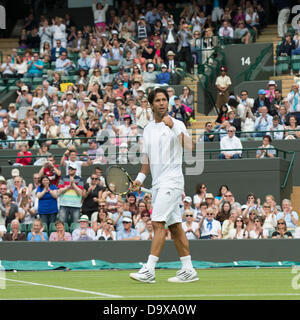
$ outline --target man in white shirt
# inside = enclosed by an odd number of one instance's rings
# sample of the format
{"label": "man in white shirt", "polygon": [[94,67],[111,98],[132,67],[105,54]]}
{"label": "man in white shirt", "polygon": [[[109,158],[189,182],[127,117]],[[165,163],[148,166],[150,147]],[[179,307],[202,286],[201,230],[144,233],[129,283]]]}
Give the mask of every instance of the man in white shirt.
{"label": "man in white shirt", "polygon": [[208,208],[206,212],[203,216],[199,224],[200,230],[200,239],[221,239],[222,235],[221,230],[221,225],[219,221],[214,219],[215,215],[215,212],[213,208]]}
{"label": "man in white shirt", "polygon": [[[87,156],[88,161],[83,161],[77,160],[77,152],[73,150],[70,151],[69,148],[63,155],[60,162],[61,166],[65,166],[66,168],[66,176],[68,173],[68,169],[70,165],[75,167],[76,169],[76,175],[80,177],[81,177],[81,170],[82,166],[91,166],[92,164],[92,162],[89,156],[86,152],[83,152],[84,155]],[[68,155],[68,160],[66,160],[66,158]]]}
{"label": "man in white shirt", "polygon": [[284,127],[280,124],[280,120],[279,116],[274,116],[273,119],[273,125],[268,128],[268,132],[267,135],[269,135],[272,139],[273,140],[280,140],[284,139]]}
{"label": "man in white shirt", "polygon": [[233,40],[234,36],[234,32],[232,27],[230,27],[229,22],[225,20],[223,23],[223,26],[219,29],[219,33],[218,33],[220,37],[227,38],[232,38]]}
{"label": "man in white shirt", "polygon": [[[241,142],[239,138],[235,136],[236,128],[232,126],[231,125],[228,129],[228,135],[222,138],[220,142],[220,146],[221,152],[219,156],[219,159],[237,159],[241,158],[242,154],[242,150],[243,148]],[[233,149],[240,149],[238,150],[231,150]]]}
{"label": "man in white shirt", "polygon": [[182,227],[182,219],[179,205],[184,188],[184,179],[182,171],[182,165],[183,145],[187,150],[192,150],[193,146],[192,140],[188,133],[184,124],[180,121],[171,118],[168,114],[168,104],[169,98],[166,90],[162,88],[156,88],[149,93],[148,99],[154,114],[154,121],[152,121],[145,127],[143,135],[142,166],[133,185],[137,191],[143,183],[148,173],[151,171],[152,179],[152,198],[153,202],[152,221],[154,232],[150,253],[147,263],[140,269],[138,273],[131,273],[130,277],[135,280],[142,282],[155,283],[155,268],[164,245],[165,241],[165,226],[168,226],[173,239],[182,264],[182,269],[177,272],[176,276],[168,279],[168,281],[177,283],[198,281],[198,277],[197,273],[192,264],[189,248],[189,243]]}
{"label": "man in white shirt", "polygon": [[268,108],[265,106],[260,107],[261,115],[257,118],[255,122],[255,126],[254,126],[256,131],[260,131],[256,134],[257,137],[261,137],[265,134],[269,127],[271,127],[273,124],[272,119],[273,121],[273,117],[269,114],[268,113]]}

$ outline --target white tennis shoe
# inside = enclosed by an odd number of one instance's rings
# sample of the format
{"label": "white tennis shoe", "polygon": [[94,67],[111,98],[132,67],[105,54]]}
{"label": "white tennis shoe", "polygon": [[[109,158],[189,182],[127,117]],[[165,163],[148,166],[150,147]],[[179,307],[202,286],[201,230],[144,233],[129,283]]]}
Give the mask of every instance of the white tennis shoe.
{"label": "white tennis shoe", "polygon": [[142,265],[144,266],[136,273],[130,273],[130,278],[131,278],[138,281],[145,283],[155,283],[155,271],[147,268],[146,265]]}
{"label": "white tennis shoe", "polygon": [[168,282],[177,283],[187,283],[197,281],[199,280],[197,273],[195,269],[189,269],[191,270],[186,269],[182,269],[178,271],[177,270],[176,276],[168,279]]}

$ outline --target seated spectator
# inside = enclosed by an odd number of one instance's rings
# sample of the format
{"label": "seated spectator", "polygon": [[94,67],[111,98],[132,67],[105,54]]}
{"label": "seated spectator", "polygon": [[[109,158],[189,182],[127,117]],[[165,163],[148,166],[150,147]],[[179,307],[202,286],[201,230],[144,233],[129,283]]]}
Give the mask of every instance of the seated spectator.
{"label": "seated spectator", "polygon": [[279,116],[274,116],[273,119],[273,125],[269,127],[267,135],[268,135],[274,140],[282,140],[284,137],[284,127],[280,124],[280,120]]}
{"label": "seated spectator", "polygon": [[[15,128],[18,126],[18,111],[16,109],[16,104],[14,103],[10,103],[8,108],[9,108],[8,116],[9,122],[9,126]],[[2,120],[2,125],[3,123],[4,117]]]}
{"label": "seated spectator", "polygon": [[142,233],[141,234],[141,240],[152,240],[152,239],[154,235],[154,233],[151,219],[149,219],[146,223],[146,228],[144,232]]}
{"label": "seated spectator", "polygon": [[151,108],[149,106],[148,99],[146,98],[142,98],[141,101],[141,106],[139,107],[137,107],[136,116],[136,124],[139,128],[144,129],[145,126],[151,121],[153,116]]}
{"label": "seated spectator", "polygon": [[70,46],[68,49],[69,53],[71,52],[75,53],[79,53],[83,51],[86,48],[87,42],[83,37],[83,32],[80,30],[78,30],[77,33],[77,38],[75,38],[72,42],[71,48]]}
{"label": "seated spectator", "polygon": [[234,37],[234,33],[233,29],[230,25],[229,21],[225,20],[222,24],[222,27],[220,28],[218,33],[219,37],[223,38],[225,41],[229,39],[233,39]]}
{"label": "seated spectator", "polygon": [[26,61],[24,61],[19,55],[15,57],[14,68],[16,73],[16,77],[21,78],[27,73],[27,65]]}
{"label": "seated spectator", "polygon": [[260,24],[259,23],[259,17],[256,11],[254,11],[254,9],[252,6],[248,8],[245,18],[245,20],[248,26],[254,30],[255,34],[255,39],[259,38],[258,37],[258,33],[261,28]]}
{"label": "seated spectator", "polygon": [[48,241],[48,236],[46,232],[44,232],[44,228],[42,220],[37,218],[34,222],[32,226],[31,232],[28,233],[27,237],[27,241],[40,242],[44,242]]}
{"label": "seated spectator", "polygon": [[272,233],[272,238],[274,239],[287,238],[292,239],[293,237],[291,232],[287,230],[287,225],[285,220],[283,219],[279,219],[277,222],[276,230]]}
{"label": "seated spectator", "polygon": [[0,70],[1,78],[5,79],[6,78],[13,78],[15,75],[15,65],[13,64],[11,55],[7,55],[6,58],[6,62],[1,64]]}
{"label": "seated spectator", "polygon": [[288,32],[285,36],[285,39],[279,47],[279,56],[291,56],[292,52],[295,48],[295,42],[292,38],[292,35],[289,33]]}
{"label": "seated spectator", "polygon": [[248,29],[245,25],[244,21],[239,21],[237,26],[234,31],[234,38],[239,40],[243,43],[245,44],[249,44],[251,41],[251,35]]}
{"label": "seated spectator", "polygon": [[41,47],[40,52],[40,56],[43,60],[47,55],[49,57],[50,63],[51,61],[51,46],[50,44],[51,40],[48,42],[44,42],[42,46]]}
{"label": "seated spectator", "polygon": [[242,216],[238,216],[234,223],[234,228],[229,231],[228,239],[244,239],[248,238],[248,233],[245,227],[244,221]]}
{"label": "seated spectator", "polygon": [[216,137],[215,136],[212,124],[211,122],[206,122],[205,125],[205,130],[203,136],[203,141],[206,142],[210,142],[214,141]]}
{"label": "seated spectator", "polygon": [[269,231],[269,230],[273,230],[276,228],[277,224],[276,215],[274,211],[272,210],[271,205],[266,202],[265,202],[261,208],[262,214],[262,216],[264,220],[263,228]]}
{"label": "seated spectator", "polygon": [[266,106],[262,106],[260,109],[261,114],[255,121],[255,130],[258,131],[256,134],[257,137],[261,137],[265,135],[268,130],[269,127],[272,126],[273,122],[271,121],[273,120],[272,116],[268,113],[268,109]]}
{"label": "seated spectator", "polygon": [[69,59],[67,57],[67,52],[62,52],[60,56],[55,62],[55,71],[51,70],[48,70],[48,75],[51,76],[56,72],[60,73],[62,75],[68,75],[68,74],[70,70],[75,68],[76,67],[74,63]]}
{"label": "seated spectator", "polygon": [[221,239],[222,235],[221,230],[221,226],[220,222],[214,219],[215,215],[214,211],[211,207],[206,210],[206,213],[202,214],[202,218],[199,224],[200,230],[200,239]]}
{"label": "seated spectator", "polygon": [[223,221],[222,228],[222,238],[225,239],[229,239],[230,232],[235,229],[234,228],[235,222],[238,217],[238,212],[235,210],[231,210],[229,218]]}
{"label": "seated spectator", "polygon": [[288,112],[291,113],[296,112],[300,112],[299,91],[299,82],[297,82],[293,84],[292,85],[291,91],[290,91],[287,96],[288,108]]}
{"label": "seated spectator", "polygon": [[86,70],[84,71],[88,72],[91,66],[91,61],[92,61],[90,57],[88,57],[88,53],[87,50],[83,49],[81,53],[81,58],[78,59],[77,64],[78,68],[81,69]]}
{"label": "seated spectator", "polygon": [[[19,219],[19,210],[18,206],[15,202],[11,201],[13,200],[12,194],[9,192],[5,192],[7,193],[2,194],[2,204],[0,205],[0,209],[1,215],[5,220],[5,226],[6,228],[10,222],[15,219]],[[17,197],[17,194],[14,195]]]}
{"label": "seated spectator", "polygon": [[230,126],[227,132],[228,132],[227,136],[223,137],[220,142],[220,146],[221,152],[219,156],[219,159],[237,159],[241,158],[242,154],[242,150],[243,148],[240,139],[235,136],[235,131],[236,131],[235,127],[231,126]]}
{"label": "seated spectator", "polygon": [[123,49],[120,44],[120,42],[116,39],[114,39],[112,43],[113,45],[109,47],[110,56],[110,60],[108,62],[109,65],[119,65],[122,59],[123,55]]}
{"label": "seated spectator", "polygon": [[113,222],[113,220],[109,218],[107,218],[102,228],[98,230],[96,236],[97,240],[116,240],[116,233],[114,229]]}
{"label": "seated spectator", "polygon": [[39,34],[38,35],[38,30],[35,26],[29,33],[27,37],[27,44],[29,48],[34,49],[40,49],[40,44],[41,40]]}
{"label": "seated spectator", "polygon": [[17,157],[15,165],[22,166],[27,166],[31,164],[32,158],[31,159],[32,154],[29,150],[28,152],[28,147],[27,143],[23,143],[20,148],[20,152],[17,153]]}
{"label": "seated spectator", "polygon": [[167,66],[164,64],[162,64],[161,67],[161,73],[157,74],[156,78],[156,82],[159,84],[164,85],[169,84],[170,80],[170,75],[167,69]]}
{"label": "seated spectator", "polygon": [[263,229],[262,224],[263,226],[263,221],[261,217],[257,216],[254,220],[254,226],[255,226],[253,230],[251,230],[249,234],[249,238],[254,239],[267,239],[268,237],[268,230]]}
{"label": "seated spectator", "polygon": [[157,81],[157,77],[158,73],[159,72],[155,71],[155,67],[153,63],[149,63],[147,66],[147,71],[142,73],[143,79],[145,84],[153,84]]}
{"label": "seated spectator", "polygon": [[230,202],[225,200],[225,201],[222,202],[220,209],[217,214],[215,219],[219,221],[221,224],[222,225],[224,221],[229,219],[231,212],[231,206]]}
{"label": "seated spectator", "polygon": [[131,219],[128,217],[124,217],[122,222],[123,224],[124,229],[117,232],[117,240],[140,240],[140,234],[137,230],[132,228],[132,219]]}
{"label": "seated spectator", "polygon": [[17,219],[13,219],[11,223],[11,230],[10,232],[6,232],[3,238],[4,241],[26,241],[26,235],[25,233],[20,231],[20,223]]}
{"label": "seated spectator", "polygon": [[297,225],[298,221],[298,214],[294,211],[293,210],[290,200],[286,199],[285,198],[282,202],[282,212],[277,213],[277,215],[276,217],[278,222],[280,219],[284,219],[286,223],[286,225],[289,231],[295,229]]}
{"label": "seated spectator", "polygon": [[91,216],[91,226],[95,233],[96,234],[99,229],[103,228],[104,225],[109,213],[111,213],[111,211],[113,211],[112,205],[110,205],[106,207],[99,207]]}
{"label": "seated spectator", "polygon": [[[234,109],[230,109],[227,114],[228,116],[228,121],[230,125],[236,128],[236,131],[240,132],[241,130],[241,118],[236,114],[236,110]],[[240,134],[237,135],[240,136]]]}
{"label": "seated spectator", "polygon": [[49,241],[71,241],[72,239],[72,237],[70,233],[65,231],[64,223],[62,221],[58,220],[55,223],[56,231],[50,233]]}
{"label": "seated spectator", "polygon": [[275,148],[271,145],[272,140],[270,136],[268,135],[264,135],[263,138],[263,145],[259,147],[257,151],[256,152],[256,158],[272,158],[276,157],[277,152]]}
{"label": "seated spectator", "polygon": [[298,139],[300,138],[300,126],[298,125],[297,124],[297,120],[295,116],[290,116],[289,119],[289,125],[288,125],[284,127],[286,131],[284,132],[285,138],[285,139],[289,140]]}
{"label": "seated spectator", "polygon": [[200,234],[199,225],[197,222],[194,222],[194,213],[192,210],[188,210],[188,209],[184,211],[184,216],[186,220],[185,222],[182,222],[182,227],[184,231],[186,234],[188,240],[195,240],[200,238]]}
{"label": "seated spectator", "polygon": [[[95,57],[92,59],[90,68],[89,75],[91,76],[96,69],[100,69],[102,71],[108,64],[108,62],[106,58],[102,55],[100,51],[96,50],[98,51],[95,51]],[[101,73],[98,75],[101,76]]]}
{"label": "seated spectator", "polygon": [[78,228],[75,229],[72,233],[72,240],[77,241],[87,241],[96,240],[96,238],[95,233],[93,229],[89,227],[89,223],[90,223],[89,219],[87,215],[82,215],[78,220],[79,224],[80,224]]}
{"label": "seated spectator", "polygon": [[154,47],[150,45],[149,40],[148,38],[144,38],[141,42],[140,49],[141,47],[142,53],[142,57],[145,58],[147,63],[152,63],[153,61],[154,55],[155,57],[155,52]]}
{"label": "seated spectator", "polygon": [[63,47],[62,48],[61,41],[62,40],[56,40],[56,46],[51,49],[51,55],[50,60],[52,61],[50,62],[55,61],[61,56],[63,52],[67,53],[67,49]]}

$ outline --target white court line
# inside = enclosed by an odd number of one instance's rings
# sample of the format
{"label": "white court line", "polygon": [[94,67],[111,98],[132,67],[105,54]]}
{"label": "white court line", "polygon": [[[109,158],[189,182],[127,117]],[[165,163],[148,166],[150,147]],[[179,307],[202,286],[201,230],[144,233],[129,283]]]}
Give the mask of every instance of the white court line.
{"label": "white court line", "polygon": [[58,289],[71,291],[75,292],[84,293],[101,296],[103,297],[110,298],[123,298],[122,296],[106,294],[98,292],[90,291],[86,290],[82,290],[73,288],[69,288],[60,286],[51,285],[38,283],[25,281],[12,279],[6,278],[0,278],[0,280],[11,281],[19,283],[22,283],[30,285],[40,286]]}

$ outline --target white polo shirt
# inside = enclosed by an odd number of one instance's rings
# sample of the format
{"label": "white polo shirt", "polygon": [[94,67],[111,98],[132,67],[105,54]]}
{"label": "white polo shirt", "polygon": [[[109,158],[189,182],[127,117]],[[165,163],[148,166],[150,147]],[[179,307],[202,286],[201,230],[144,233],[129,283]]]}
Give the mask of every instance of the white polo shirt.
{"label": "white polo shirt", "polygon": [[[182,163],[183,149],[180,141],[172,129],[171,129],[162,122],[156,123],[155,121],[151,121],[145,128],[143,134],[143,146],[142,153],[146,154],[149,159],[152,178],[152,188],[157,189],[162,187],[166,187],[169,189],[184,189],[184,179],[182,169]],[[188,136],[188,133],[184,124],[184,123],[176,119],[172,118],[174,125],[183,133]]]}

